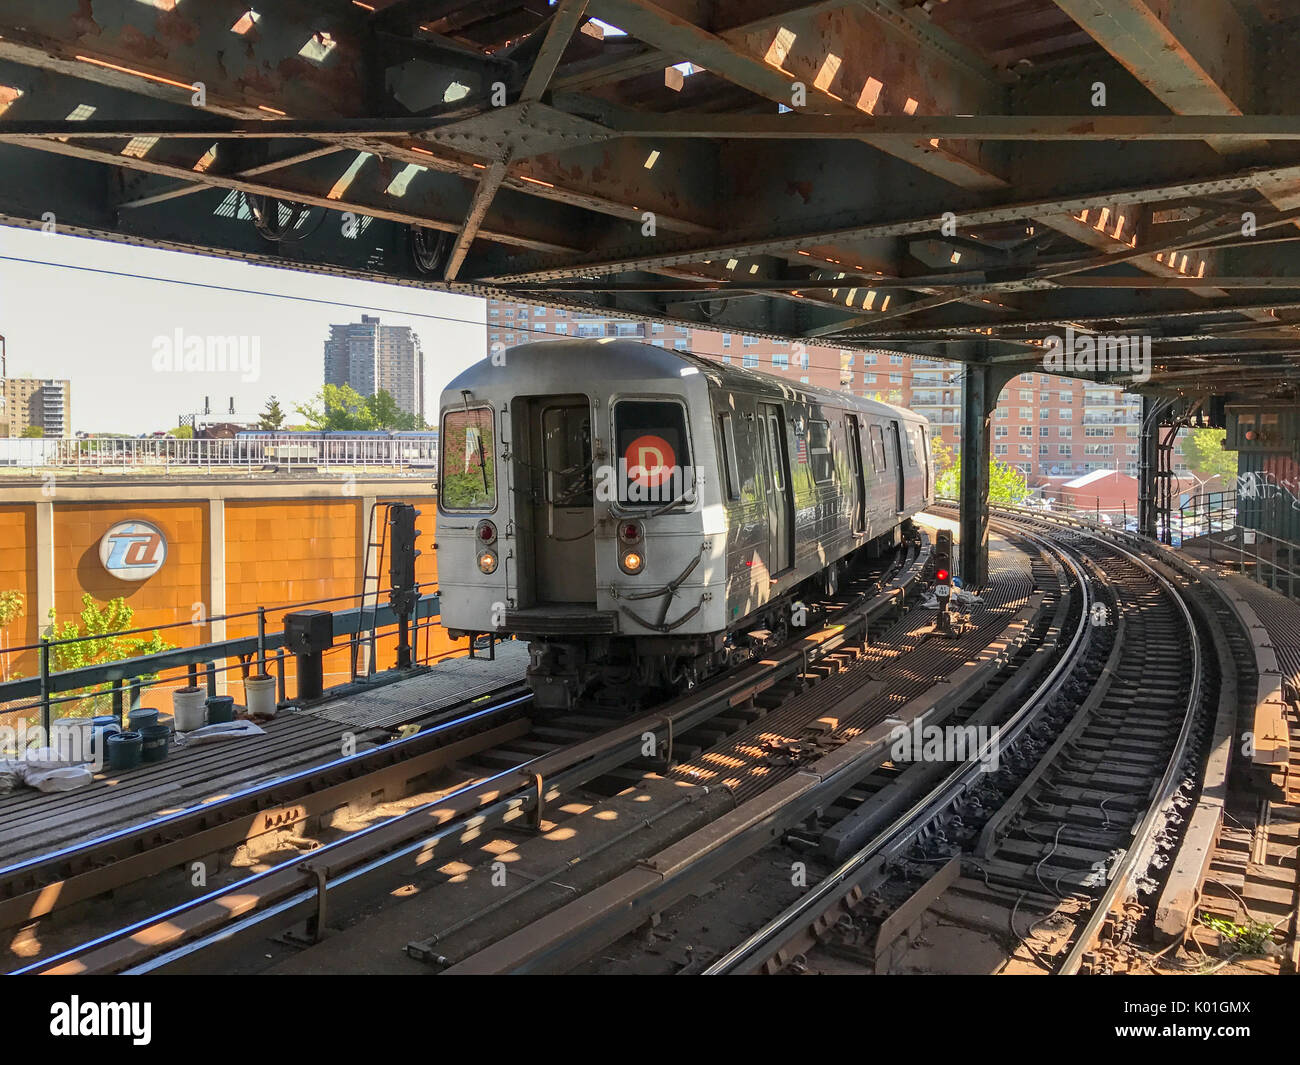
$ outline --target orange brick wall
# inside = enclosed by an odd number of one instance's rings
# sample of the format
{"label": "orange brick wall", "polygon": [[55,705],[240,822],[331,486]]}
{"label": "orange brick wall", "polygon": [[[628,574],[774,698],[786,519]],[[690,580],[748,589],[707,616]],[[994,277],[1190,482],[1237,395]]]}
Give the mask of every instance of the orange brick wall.
{"label": "orange brick wall", "polygon": [[[182,621],[180,627],[162,630],[161,636],[172,646],[188,646],[210,639],[208,626],[191,624],[197,602],[206,605],[210,583],[207,507],[205,503],[99,504],[55,504],[53,516],[56,619],[59,623],[76,619],[82,608],[83,592],[102,602],[122,596],[134,611],[133,628],[160,627]],[[139,518],[159,526],[167,540],[167,559],[159,573],[141,582],[122,581],[109,574],[100,563],[99,544],[103,535],[114,523]]]}
{"label": "orange brick wall", "polygon": [[[12,622],[2,635],[5,648],[31,644],[39,639],[40,620],[37,616],[35,569],[36,565],[36,530],[34,505],[0,506],[0,591],[17,590],[24,598],[24,614]],[[8,655],[0,665],[0,678],[20,673],[24,676],[32,676],[37,668],[36,652]]]}
{"label": "orange brick wall", "polygon": [[[53,505],[55,604],[59,623],[77,619],[85,592],[102,602],[121,595],[135,611],[134,627],[160,627],[162,637],[172,646],[188,646],[211,639],[210,625],[190,625],[196,602],[210,608],[209,510],[207,502],[116,504],[60,503]],[[268,631],[279,631],[287,605],[348,596],[320,607],[339,611],[357,606],[368,516],[362,497],[325,500],[228,500],[225,504],[225,544],[226,614],[253,612],[265,605]],[[14,589],[25,595],[27,614],[6,633],[10,645],[35,642],[48,619],[36,617],[36,504],[0,506],[0,590]],[[160,527],[168,540],[168,557],[160,572],[142,582],[122,582],[104,571],[98,556],[100,538],[114,523],[131,519],[149,520]],[[382,501],[410,502],[420,510],[417,577],[426,595],[438,587],[435,542],[436,502],[433,496],[381,496]],[[416,655],[442,656],[466,644],[449,640],[439,627],[420,635]],[[337,683],[349,673],[347,646],[339,646],[327,656],[327,683]],[[378,641],[377,668],[389,668],[395,660],[395,636]],[[256,615],[228,622],[227,637],[256,633]],[[10,669],[31,677],[38,666],[35,653],[12,659]],[[387,558],[381,559],[380,586],[388,586]],[[158,687],[162,689],[184,681],[169,677]],[[293,659],[286,663],[292,691]]]}
{"label": "orange brick wall", "polygon": [[[226,613],[233,614],[268,606],[268,628],[280,628],[279,612],[271,614],[270,607],[358,594],[360,590],[361,553],[364,542],[362,500],[353,498],[340,501],[227,501],[225,508],[226,552]],[[232,637],[256,631],[256,619],[231,621],[226,634]],[[357,604],[353,601],[322,604],[321,609],[346,609]]]}

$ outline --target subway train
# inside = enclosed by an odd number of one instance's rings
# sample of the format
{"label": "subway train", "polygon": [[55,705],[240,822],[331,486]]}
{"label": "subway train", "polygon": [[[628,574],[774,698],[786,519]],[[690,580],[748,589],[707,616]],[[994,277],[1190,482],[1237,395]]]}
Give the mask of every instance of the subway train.
{"label": "subway train", "polygon": [[804,595],[833,593],[853,556],[879,554],[899,541],[902,525],[932,502],[934,477],[927,420],[893,406],[634,341],[611,338],[526,343],[478,363],[450,382],[442,395],[436,545],[443,625],[455,636],[511,636],[529,641],[528,682],[540,708],[569,708],[582,700],[630,705],[683,689],[760,653],[788,635]]}

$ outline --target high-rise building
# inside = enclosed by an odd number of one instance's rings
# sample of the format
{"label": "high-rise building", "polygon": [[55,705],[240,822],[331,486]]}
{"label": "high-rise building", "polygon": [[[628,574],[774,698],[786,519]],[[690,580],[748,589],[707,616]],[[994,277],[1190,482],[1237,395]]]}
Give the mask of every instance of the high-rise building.
{"label": "high-rise building", "polygon": [[366,397],[380,390],[388,391],[400,409],[419,418],[424,419],[424,357],[419,336],[408,326],[383,326],[378,317],[362,315],[360,322],[330,325],[330,335],[324,345],[324,382],[338,386],[347,385]]}
{"label": "high-rise building", "polygon": [[424,359],[419,336],[408,326],[380,326],[377,357],[377,374],[378,388],[388,391],[401,409],[423,421],[425,415],[424,392]]}
{"label": "high-rise building", "polygon": [[[961,364],[882,350],[850,350],[651,321],[637,321],[550,307],[535,307],[490,298],[487,309],[487,348],[569,337],[627,336],[667,348],[682,350],[808,384],[849,392],[911,409],[931,420],[932,430],[956,454],[960,452]],[[992,451],[995,458],[1021,470],[1032,487],[1105,468],[1135,475],[1138,471],[1140,400],[1117,388],[1032,371],[1019,376],[1004,387],[992,420]],[[1187,473],[1180,437],[1174,452],[1174,472]]]}
{"label": "high-rise building", "polygon": [[330,325],[330,335],[324,346],[324,383],[337,386],[350,386],[363,396],[372,395],[376,390],[379,325],[379,317],[362,315],[360,323],[334,324]]}
{"label": "high-rise building", "polygon": [[63,438],[71,435],[70,381],[24,377],[14,378],[2,378],[2,387],[0,391],[0,427],[5,435],[16,437],[32,426],[41,428],[46,438]]}

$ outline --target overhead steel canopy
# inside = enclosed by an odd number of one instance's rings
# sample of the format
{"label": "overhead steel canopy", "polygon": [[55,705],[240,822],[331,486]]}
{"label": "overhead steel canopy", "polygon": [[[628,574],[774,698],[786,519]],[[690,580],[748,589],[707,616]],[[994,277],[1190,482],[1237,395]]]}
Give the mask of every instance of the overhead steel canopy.
{"label": "overhead steel canopy", "polygon": [[[445,290],[489,294],[814,342],[1036,368],[1066,330],[1153,338],[1152,387],[1190,393],[1293,394],[1300,379],[1300,158],[1300,12],[1281,0],[374,0],[0,0],[0,221]],[[1133,374],[1112,365],[1075,375],[1133,384]]]}

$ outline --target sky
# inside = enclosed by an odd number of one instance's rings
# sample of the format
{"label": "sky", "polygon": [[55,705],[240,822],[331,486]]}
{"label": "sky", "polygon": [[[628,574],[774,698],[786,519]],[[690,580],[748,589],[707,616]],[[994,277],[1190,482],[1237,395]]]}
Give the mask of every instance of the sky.
{"label": "sky", "polygon": [[[319,392],[323,382],[323,345],[332,323],[358,321],[362,313],[379,316],[384,324],[409,325],[420,335],[426,366],[426,417],[432,424],[444,384],[486,353],[485,305],[482,299],[275,268],[210,257],[0,226],[0,334],[7,339],[8,375],[71,379],[72,431],[137,433],[175,427],[181,414],[201,412],[207,395],[214,411],[226,411],[233,395],[237,412],[256,414],[274,394],[293,423],[301,420],[292,410]],[[184,366],[184,347],[192,338],[241,337],[244,362],[232,368]]]}

